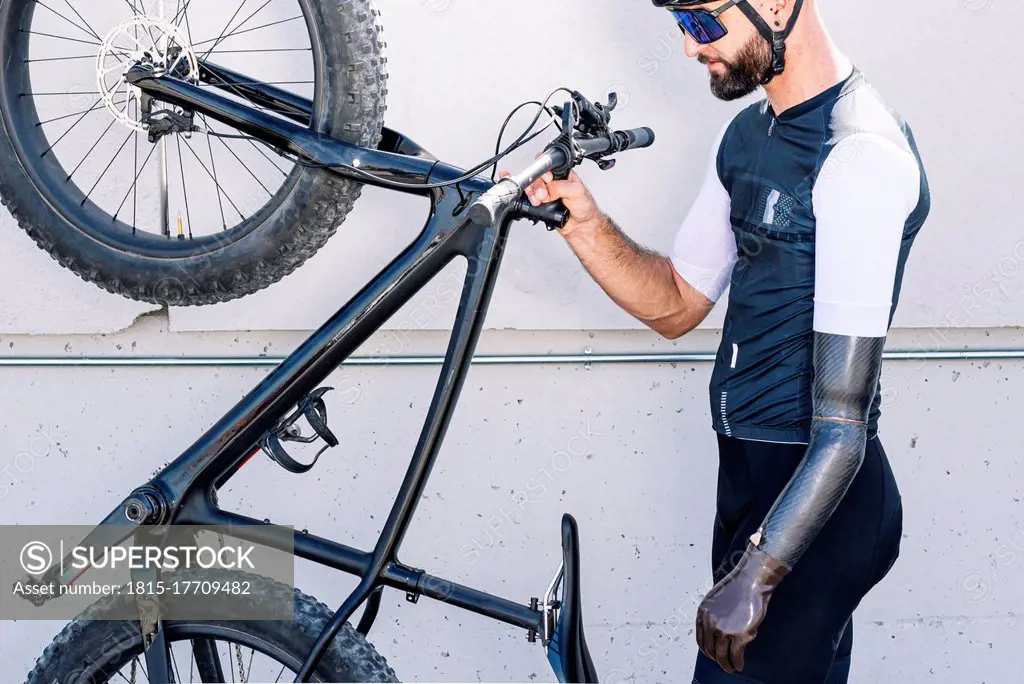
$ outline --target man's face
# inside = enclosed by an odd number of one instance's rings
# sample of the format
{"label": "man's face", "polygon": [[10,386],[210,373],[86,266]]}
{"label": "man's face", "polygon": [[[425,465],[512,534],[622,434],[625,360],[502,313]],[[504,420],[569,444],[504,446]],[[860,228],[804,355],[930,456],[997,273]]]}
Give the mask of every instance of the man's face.
{"label": "man's face", "polygon": [[[686,54],[708,67],[712,93],[722,100],[731,101],[748,95],[756,90],[770,71],[772,58],[770,47],[751,22],[735,5],[717,17],[728,29],[727,35],[713,43],[703,45],[697,42],[687,33],[685,39]],[[694,7],[711,11],[724,4],[726,0],[717,0]]]}

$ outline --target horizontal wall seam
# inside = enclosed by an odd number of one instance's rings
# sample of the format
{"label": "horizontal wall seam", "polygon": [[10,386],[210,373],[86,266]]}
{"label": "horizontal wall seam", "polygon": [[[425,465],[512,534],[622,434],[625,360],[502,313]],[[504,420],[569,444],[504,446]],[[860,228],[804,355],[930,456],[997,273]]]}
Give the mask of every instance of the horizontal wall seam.
{"label": "horizontal wall seam", "polygon": [[[162,357],[102,356],[6,357],[0,356],[0,367],[270,367],[279,365],[286,357],[189,357],[166,356]],[[567,354],[509,355],[477,355],[472,360],[473,365],[561,365],[705,363],[714,362],[716,355],[713,351],[688,353]],[[889,361],[1000,360],[1024,360],[1024,349],[998,349],[993,350],[907,351],[888,351],[883,357]],[[410,356],[350,357],[341,365],[376,366],[434,366],[443,364],[445,356]]]}

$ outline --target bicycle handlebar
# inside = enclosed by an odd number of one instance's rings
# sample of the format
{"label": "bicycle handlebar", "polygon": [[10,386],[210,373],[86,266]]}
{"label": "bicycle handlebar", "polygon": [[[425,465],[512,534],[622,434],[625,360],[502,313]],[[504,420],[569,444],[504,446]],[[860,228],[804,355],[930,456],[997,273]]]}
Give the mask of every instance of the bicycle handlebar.
{"label": "bicycle handlebar", "polygon": [[550,146],[533,163],[520,173],[503,179],[484,194],[474,203],[469,212],[469,219],[479,225],[492,225],[498,218],[503,208],[510,207],[517,209],[528,218],[540,220],[559,228],[564,226],[570,215],[560,200],[536,208],[527,202],[521,202],[517,205],[524,190],[549,171],[576,166],[586,158],[592,158],[625,151],[644,148],[653,144],[655,137],[654,131],[647,127],[622,131],[617,131],[584,139],[572,139],[577,151],[576,159],[570,159],[565,147],[557,141]]}

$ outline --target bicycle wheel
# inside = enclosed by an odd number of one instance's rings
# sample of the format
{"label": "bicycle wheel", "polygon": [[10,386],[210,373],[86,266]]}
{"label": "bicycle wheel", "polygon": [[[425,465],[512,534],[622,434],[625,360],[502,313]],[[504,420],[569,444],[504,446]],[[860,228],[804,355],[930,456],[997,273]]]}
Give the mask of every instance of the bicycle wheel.
{"label": "bicycle wheel", "polygon": [[[291,682],[332,614],[328,607],[309,596],[284,584],[253,575],[209,571],[190,575],[190,580],[237,582],[240,578],[250,582],[252,599],[265,609],[273,602],[291,612],[294,605],[294,621],[239,621],[217,620],[163,622],[176,684],[199,682]],[[115,684],[119,682],[142,684],[149,682],[138,621],[100,620],[103,615],[122,615],[133,608],[134,596],[112,595],[98,601],[78,619],[68,624],[41,655],[25,684]],[[313,682],[398,682],[394,672],[368,641],[346,623],[333,641],[317,669]],[[206,655],[216,654],[215,676],[208,669],[202,673],[195,657],[201,648]],[[204,613],[224,598],[216,593],[195,599],[204,602]],[[237,595],[223,611],[239,609]]]}
{"label": "bicycle wheel", "polygon": [[[363,184],[291,163],[271,149],[250,139],[214,137],[205,132],[238,136],[237,130],[197,114],[193,120],[204,132],[187,132],[181,122],[189,113],[161,102],[146,110],[140,96],[123,79],[127,68],[142,59],[206,89],[214,87],[203,64],[217,65],[311,100],[313,107],[310,128],[357,146],[375,147],[380,140],[386,96],[386,68],[378,16],[371,0],[234,0],[224,3],[196,3],[191,0],[8,0],[0,4],[4,66],[0,74],[0,197],[24,230],[63,266],[109,291],[133,299],[165,305],[188,306],[228,301],[262,290],[296,269],[325,245],[358,199]],[[149,140],[155,110],[167,128],[154,144]],[[233,91],[219,87],[216,93],[238,100]]]}

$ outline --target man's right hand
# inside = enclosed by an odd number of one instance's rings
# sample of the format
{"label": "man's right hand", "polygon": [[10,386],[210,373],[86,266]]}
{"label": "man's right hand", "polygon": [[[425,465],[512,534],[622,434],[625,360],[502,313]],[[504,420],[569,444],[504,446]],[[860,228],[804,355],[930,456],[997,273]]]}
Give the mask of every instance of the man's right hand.
{"label": "man's right hand", "polygon": [[[642,247],[628,237],[598,206],[590,192],[575,172],[571,172],[566,180],[555,180],[550,171],[524,190],[528,201],[534,206],[561,200],[570,214],[569,220],[559,232],[586,269],[603,290],[624,310],[668,339],[675,339],[696,327],[709,313],[714,304],[678,275],[667,257]],[[503,178],[511,174],[501,172]]]}
{"label": "man's right hand", "polygon": [[[526,189],[525,194],[530,203],[535,206],[561,200],[570,213],[570,219],[559,232],[566,237],[583,225],[592,224],[601,220],[604,216],[589,190],[573,170],[566,180],[555,180],[550,171]],[[501,178],[508,176],[509,172],[501,172]]]}

